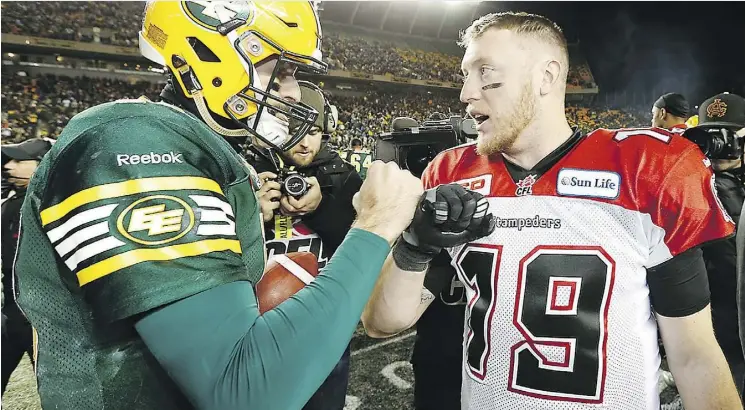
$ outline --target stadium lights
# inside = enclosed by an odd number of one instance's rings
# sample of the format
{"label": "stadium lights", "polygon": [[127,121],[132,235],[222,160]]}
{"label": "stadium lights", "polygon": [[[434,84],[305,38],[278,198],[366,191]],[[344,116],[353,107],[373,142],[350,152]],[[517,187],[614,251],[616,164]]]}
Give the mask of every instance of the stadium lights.
{"label": "stadium lights", "polygon": [[476,1],[468,0],[444,0],[446,7],[450,8],[459,6],[474,5],[475,5],[481,2],[480,0]]}

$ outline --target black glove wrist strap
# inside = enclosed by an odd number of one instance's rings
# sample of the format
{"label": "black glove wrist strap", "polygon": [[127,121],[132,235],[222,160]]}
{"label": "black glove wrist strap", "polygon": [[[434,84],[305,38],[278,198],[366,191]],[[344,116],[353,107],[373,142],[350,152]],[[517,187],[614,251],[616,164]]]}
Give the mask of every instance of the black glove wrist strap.
{"label": "black glove wrist strap", "polygon": [[405,271],[416,272],[423,272],[427,270],[430,262],[436,255],[424,252],[409,244],[405,240],[399,239],[392,249],[392,255],[395,263],[398,268]]}

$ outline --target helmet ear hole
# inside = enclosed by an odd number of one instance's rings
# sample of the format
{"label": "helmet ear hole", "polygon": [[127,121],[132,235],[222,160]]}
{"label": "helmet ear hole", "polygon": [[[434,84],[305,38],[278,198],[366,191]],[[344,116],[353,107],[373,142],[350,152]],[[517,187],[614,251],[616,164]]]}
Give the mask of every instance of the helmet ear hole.
{"label": "helmet ear hole", "polygon": [[202,41],[195,37],[187,37],[187,41],[192,48],[199,59],[204,62],[213,62],[217,63],[222,62],[217,55],[202,42]]}

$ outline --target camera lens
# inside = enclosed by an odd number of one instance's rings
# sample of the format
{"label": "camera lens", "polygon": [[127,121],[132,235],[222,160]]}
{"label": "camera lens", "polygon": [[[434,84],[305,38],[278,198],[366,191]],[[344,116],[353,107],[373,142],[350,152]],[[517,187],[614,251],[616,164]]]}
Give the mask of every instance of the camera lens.
{"label": "camera lens", "polygon": [[302,176],[295,174],[286,177],[284,181],[283,187],[286,193],[291,196],[298,198],[306,194],[308,189],[308,184]]}
{"label": "camera lens", "polygon": [[726,144],[723,138],[719,135],[715,135],[709,140],[707,149],[708,150],[704,152],[709,152],[711,156],[718,156],[723,151]]}
{"label": "camera lens", "polygon": [[405,166],[414,176],[420,177],[428,164],[436,157],[437,153],[430,145],[420,145],[411,147],[405,158]]}
{"label": "camera lens", "polygon": [[699,146],[699,147],[706,157],[715,158],[721,154],[725,150],[726,142],[724,136],[716,130],[706,130],[695,128],[687,129],[684,135],[685,137],[694,143]]}
{"label": "camera lens", "polygon": [[700,139],[699,141],[695,141],[699,146],[706,156],[713,158],[718,157],[722,154],[725,149],[726,143],[724,136],[720,133],[713,130],[709,131],[704,134],[705,137]]}

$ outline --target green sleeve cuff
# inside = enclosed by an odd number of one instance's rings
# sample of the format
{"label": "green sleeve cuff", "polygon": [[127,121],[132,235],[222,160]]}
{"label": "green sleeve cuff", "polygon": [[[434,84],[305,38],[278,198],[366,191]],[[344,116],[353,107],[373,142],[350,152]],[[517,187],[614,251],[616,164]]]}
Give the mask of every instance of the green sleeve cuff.
{"label": "green sleeve cuff", "polygon": [[364,254],[370,254],[371,259],[382,255],[386,258],[391,249],[387,241],[380,236],[371,232],[358,228],[351,228],[342,244],[336,253],[338,253],[346,248],[351,248],[355,251],[361,252]]}

